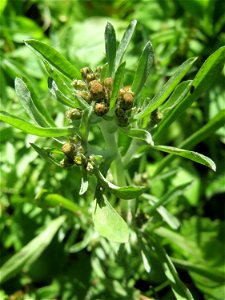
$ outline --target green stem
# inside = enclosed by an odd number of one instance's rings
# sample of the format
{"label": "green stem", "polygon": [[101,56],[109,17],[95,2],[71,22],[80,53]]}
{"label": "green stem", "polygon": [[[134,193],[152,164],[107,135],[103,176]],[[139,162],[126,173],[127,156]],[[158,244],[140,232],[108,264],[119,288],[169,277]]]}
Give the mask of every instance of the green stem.
{"label": "green stem", "polygon": [[[114,130],[114,126],[115,126],[113,122],[102,122],[100,126],[101,131],[103,135],[107,148],[114,152],[116,157],[114,161],[112,163],[110,168],[114,178],[115,182],[118,186],[126,186],[127,184],[125,175],[124,171],[124,167],[122,162],[121,155],[119,151],[116,136],[116,131]],[[131,221],[131,212],[130,201],[121,201],[120,204],[121,212],[128,222],[129,224]]]}

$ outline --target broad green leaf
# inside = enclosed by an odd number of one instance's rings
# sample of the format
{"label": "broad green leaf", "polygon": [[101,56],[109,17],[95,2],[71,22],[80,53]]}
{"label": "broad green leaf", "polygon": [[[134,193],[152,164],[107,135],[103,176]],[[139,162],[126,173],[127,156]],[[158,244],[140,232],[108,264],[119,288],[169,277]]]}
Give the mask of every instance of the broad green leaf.
{"label": "broad green leaf", "polygon": [[72,134],[72,128],[70,127],[59,128],[53,127],[55,128],[49,127],[42,127],[36,126],[33,124],[25,121],[15,116],[11,115],[6,112],[0,111],[0,121],[6,122],[7,123],[27,133],[38,136],[49,137],[59,137],[68,135]]}
{"label": "broad green leaf", "polygon": [[122,59],[126,51],[131,39],[135,29],[137,22],[136,20],[133,20],[129,25],[123,36],[123,37],[118,47],[115,60],[115,67],[114,72],[116,72],[118,68],[122,61]]}
{"label": "broad green leaf", "polygon": [[64,208],[76,214],[76,215],[80,215],[81,211],[80,207],[77,204],[70,200],[58,194],[53,194],[44,189],[37,195],[35,199],[38,205],[39,206],[43,208],[54,207],[59,206]]}
{"label": "broad green leaf", "polygon": [[62,166],[50,155],[50,151],[43,149],[32,143],[30,143],[30,144],[39,155],[47,161],[54,164],[58,166]]}
{"label": "broad green leaf", "polygon": [[195,101],[200,97],[202,93],[206,92],[220,74],[221,71],[224,65],[225,50],[225,46],[220,48],[207,58],[207,59],[203,64],[193,80],[192,85],[193,92],[190,93],[171,111],[166,118],[162,120],[159,125],[158,131],[162,136],[172,122],[178,118],[182,112],[183,112]]}
{"label": "broad green leaf", "polygon": [[[225,122],[225,110],[223,110],[212,119],[205,125],[198,130],[185,140],[178,146],[178,148],[182,148],[191,149],[192,148],[199,143],[204,140],[218,129],[223,126],[224,126]],[[175,159],[175,155],[169,154],[171,155],[166,156],[158,165],[154,175],[158,174]]]}
{"label": "broad green leaf", "polygon": [[110,182],[103,176],[99,170],[95,170],[95,173],[97,177],[103,186],[107,187],[113,194],[120,198],[125,199],[132,199],[137,197],[141,195],[146,189],[146,187],[136,186],[130,186],[120,187],[115,185]]}
{"label": "broad green leaf", "polygon": [[123,219],[111,205],[107,200],[106,197],[105,197],[100,200],[99,201],[95,200],[95,209],[93,215],[93,219],[94,225],[99,234],[103,236],[109,240],[113,242],[121,243],[125,243],[128,242],[129,234],[129,229],[126,223]]}
{"label": "broad green leaf", "polygon": [[4,263],[0,270],[1,276],[1,281],[2,283],[8,280],[18,274],[21,270],[25,268],[29,268],[32,263],[38,259],[38,258],[51,242],[56,233],[60,227],[65,221],[65,216],[62,216],[52,221],[47,225],[46,229],[41,232],[38,236],[31,241],[17,253],[10,258],[9,260]]}
{"label": "broad green leaf", "polygon": [[150,146],[151,148],[168,153],[180,156],[188,159],[193,161],[204,165],[208,167],[214,171],[216,171],[216,166],[214,162],[209,158],[199,153],[192,151],[182,149],[174,147],[168,146]]}
{"label": "broad green leaf", "polygon": [[148,104],[142,111],[135,116],[135,119],[139,119],[143,118],[148,115],[156,109],[166,100],[176,87],[177,85],[187,73],[190,69],[196,60],[197,58],[193,57],[195,58],[191,58],[186,61],[180,66],[177,69],[170,79],[166,82],[160,91]]}
{"label": "broad green leaf", "polygon": [[110,108],[114,108],[115,106],[118,95],[118,93],[120,89],[122,82],[124,74],[125,68],[126,63],[124,61],[118,68],[115,74],[114,80],[113,82],[113,86],[112,95],[110,101]]}
{"label": "broad green leaf", "polygon": [[41,56],[44,60],[48,62],[53,66],[60,72],[72,80],[72,79],[77,78],[81,78],[80,72],[61,54],[58,51],[44,43],[33,39],[25,40],[25,44],[32,49]]}
{"label": "broad green leaf", "polygon": [[150,41],[146,44],[146,45],[141,56],[139,60],[137,69],[135,73],[134,78],[132,85],[132,90],[136,96],[140,93],[149,75],[152,64],[154,59],[154,55],[152,45]]}
{"label": "broad green leaf", "polygon": [[112,24],[108,22],[107,23],[105,30],[105,42],[106,58],[108,63],[109,71],[109,76],[111,76],[114,68],[114,64],[116,55],[116,36],[114,28]]}
{"label": "broad green leaf", "polygon": [[146,142],[147,144],[154,145],[151,134],[146,130],[137,128],[129,128],[131,129],[124,128],[120,128],[120,131],[127,135],[128,136],[133,138],[136,139],[142,140]]}
{"label": "broad green leaf", "polygon": [[28,116],[34,120],[37,124],[43,127],[48,127],[49,125],[47,121],[40,112],[36,106],[32,98],[31,93],[26,84],[22,79],[18,78],[16,78],[15,83],[15,87],[16,93],[18,97]]}

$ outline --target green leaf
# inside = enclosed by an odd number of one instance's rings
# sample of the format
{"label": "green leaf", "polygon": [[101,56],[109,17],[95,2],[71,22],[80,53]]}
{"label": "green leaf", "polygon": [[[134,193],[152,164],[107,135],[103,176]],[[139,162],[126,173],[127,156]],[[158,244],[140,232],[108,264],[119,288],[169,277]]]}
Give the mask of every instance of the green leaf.
{"label": "green leaf", "polygon": [[113,242],[121,243],[125,243],[128,242],[129,234],[129,229],[126,223],[122,218],[111,205],[107,200],[105,196],[102,196],[105,198],[103,198],[99,201],[95,200],[95,209],[93,215],[93,219],[94,225],[99,234],[103,236],[109,240]]}
{"label": "green leaf", "polygon": [[50,155],[50,151],[48,150],[43,149],[32,143],[30,143],[30,144],[39,155],[47,161],[54,164],[58,166],[62,166]]}
{"label": "green leaf", "polygon": [[176,259],[177,258],[172,258],[172,260],[176,267],[177,267],[180,269],[185,270],[189,272],[192,272],[207,278],[213,280],[222,284],[224,284],[225,273],[215,269],[216,268],[211,269],[207,266],[199,264],[198,265],[190,262],[186,260]]}
{"label": "green leaf", "polygon": [[118,68],[115,74],[114,80],[113,82],[113,86],[112,95],[110,101],[110,108],[114,108],[115,106],[118,95],[118,93],[120,89],[122,82],[125,70],[125,66],[126,64],[124,61]]}
{"label": "green leaf", "polygon": [[109,76],[111,76],[114,68],[114,64],[116,55],[116,36],[114,28],[112,24],[108,22],[107,23],[105,30],[105,43],[106,57],[108,64],[109,70],[108,68]]}
{"label": "green leaf", "polygon": [[190,292],[180,279],[178,274],[174,266],[172,261],[165,251],[161,246],[158,240],[156,241],[152,239],[152,242],[156,252],[164,269],[166,277],[167,277],[169,281],[173,291],[176,300],[194,300]]}
{"label": "green leaf", "polygon": [[9,260],[4,263],[0,270],[1,276],[1,281],[2,283],[8,280],[18,274],[21,270],[25,268],[29,268],[32,263],[37,260],[37,259],[48,246],[51,242],[54,236],[60,227],[65,221],[65,216],[62,216],[52,221],[47,225],[46,229],[41,232],[38,236],[31,241],[17,253],[10,258]]}
{"label": "green leaf", "polygon": [[1,111],[0,112],[0,121],[6,122],[7,123],[27,133],[38,136],[49,137],[59,137],[68,135],[72,134],[72,128],[70,127],[59,128],[53,127],[55,128],[47,127],[40,127],[36,126],[17,117],[9,114],[7,112]]}
{"label": "green leaf", "polygon": [[169,153],[183,157],[196,162],[204,165],[208,167],[214,171],[216,171],[216,166],[214,162],[209,158],[199,153],[192,151],[182,149],[174,147],[168,146],[150,146],[151,148],[168,153]]}
{"label": "green leaf", "polygon": [[202,93],[206,92],[220,74],[221,71],[224,65],[225,50],[225,46],[220,48],[207,58],[196,75],[192,83],[193,92],[188,94],[170,113],[167,118],[163,119],[159,126],[158,131],[162,135],[163,135],[171,123],[180,116],[180,114],[186,110],[190,105],[200,97]]}
{"label": "green leaf", "polygon": [[130,186],[120,187],[115,185],[110,182],[103,176],[99,170],[95,170],[95,173],[97,177],[100,181],[102,185],[106,187],[116,196],[122,199],[132,199],[137,197],[141,195],[146,189],[147,188],[139,186],[133,187],[135,186]]}
{"label": "green leaf", "polygon": [[81,214],[81,210],[79,206],[77,204],[70,200],[58,194],[54,194],[50,193],[45,189],[42,189],[36,197],[35,199],[39,207],[40,206],[42,208],[54,207],[59,206],[64,208],[79,216]]}
{"label": "green leaf", "polygon": [[151,134],[146,130],[137,128],[120,128],[120,131],[127,135],[127,136],[131,137],[135,139],[143,140],[144,141],[148,144],[152,145],[155,143],[153,143]]}
{"label": "green leaf", "polygon": [[48,78],[48,86],[51,93],[61,104],[74,108],[80,107],[80,106],[77,99],[74,99],[74,101],[62,93],[55,82],[55,81],[50,78]]}
{"label": "green leaf", "polygon": [[129,25],[123,36],[123,37],[118,47],[115,60],[115,67],[114,72],[116,72],[119,65],[121,64],[122,60],[123,57],[126,51],[131,39],[135,29],[137,22],[136,20],[133,20]]}
{"label": "green leaf", "polygon": [[159,93],[153,98],[143,110],[134,117],[135,119],[139,119],[143,118],[159,107],[169,96],[173,91],[177,85],[187,73],[190,69],[196,60],[198,58],[191,58],[186,61],[180,66],[177,69],[170,79],[167,81],[161,89]]}
{"label": "green leaf", "polygon": [[160,111],[163,115],[164,116],[178,104],[187,94],[190,90],[192,84],[192,80],[186,80],[188,81],[184,81],[177,85],[177,86],[167,101],[160,107]]}
{"label": "green leaf", "polygon": [[79,195],[81,195],[85,194],[88,189],[89,184],[86,171],[84,172],[82,172],[81,183],[80,188]]}
{"label": "green leaf", "polygon": [[48,122],[47,121],[40,112],[36,106],[32,98],[31,93],[26,84],[22,79],[18,78],[16,78],[15,83],[15,87],[16,93],[18,97],[28,116],[34,120],[38,125],[45,127],[49,126]]}
{"label": "green leaf", "polygon": [[135,73],[134,78],[132,85],[132,90],[136,96],[140,93],[147,79],[150,72],[151,67],[154,59],[154,55],[152,45],[150,41],[146,43],[146,45],[141,56],[139,60],[137,69]]}
{"label": "green leaf", "polygon": [[81,78],[80,72],[70,63],[68,61],[65,57],[53,48],[42,42],[32,39],[25,41],[25,44],[32,49],[46,61],[50,63],[53,66],[60,72],[72,80],[72,79],[77,78]]}
{"label": "green leaf", "polygon": [[[182,148],[191,149],[196,145],[207,138],[209,136],[214,133],[214,132],[225,124],[225,110],[223,110],[218,114],[205,125],[198,130],[185,140],[178,146],[178,148]],[[160,161],[154,174],[154,175],[158,174],[176,158],[175,156],[170,154]]]}

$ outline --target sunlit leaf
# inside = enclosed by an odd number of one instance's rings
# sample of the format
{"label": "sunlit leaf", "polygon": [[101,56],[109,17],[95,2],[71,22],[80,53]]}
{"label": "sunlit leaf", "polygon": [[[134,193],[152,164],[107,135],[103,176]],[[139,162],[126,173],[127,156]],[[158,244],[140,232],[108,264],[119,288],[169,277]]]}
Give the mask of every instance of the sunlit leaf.
{"label": "sunlit leaf", "polygon": [[72,79],[77,78],[81,78],[80,72],[61,54],[56,50],[50,46],[42,42],[32,39],[28,40],[26,40],[25,43],[27,46],[31,48],[37,53],[46,61],[48,62],[63,74],[72,80]]}
{"label": "sunlit leaf", "polygon": [[40,127],[36,126],[17,117],[2,111],[0,111],[0,121],[6,122],[7,123],[15,127],[16,128],[33,135],[47,137],[59,137],[68,135],[72,134],[72,128],[70,127],[59,128],[53,127]]}
{"label": "sunlit leaf", "polygon": [[154,55],[152,46],[150,40],[146,45],[141,56],[139,60],[137,69],[135,73],[134,78],[132,85],[132,88],[131,88],[135,95],[136,96],[138,95],[144,86],[145,83],[149,75],[152,64],[154,59]]}
{"label": "sunlit leaf", "polygon": [[158,94],[153,98],[141,112],[135,115],[135,119],[139,119],[143,118],[148,115],[156,109],[166,100],[176,87],[177,85],[187,73],[190,69],[196,60],[198,58],[190,58],[177,68],[175,72],[172,76],[164,85],[160,90]]}
{"label": "sunlit leaf", "polygon": [[94,225],[99,234],[103,236],[109,240],[113,242],[121,243],[125,243],[128,242],[129,234],[129,230],[127,224],[111,205],[106,198],[106,196],[99,201],[95,200],[95,209],[93,215],[93,219]]}
{"label": "sunlit leaf", "polygon": [[151,148],[168,153],[180,156],[204,165],[208,167],[214,171],[216,171],[216,166],[214,162],[209,158],[205,156],[202,154],[192,151],[182,149],[174,147],[168,146],[150,146]]}
{"label": "sunlit leaf", "polygon": [[113,71],[116,54],[116,36],[114,28],[111,23],[107,22],[107,24],[105,30],[105,40],[106,58],[108,63],[109,69],[109,76],[111,76]]}

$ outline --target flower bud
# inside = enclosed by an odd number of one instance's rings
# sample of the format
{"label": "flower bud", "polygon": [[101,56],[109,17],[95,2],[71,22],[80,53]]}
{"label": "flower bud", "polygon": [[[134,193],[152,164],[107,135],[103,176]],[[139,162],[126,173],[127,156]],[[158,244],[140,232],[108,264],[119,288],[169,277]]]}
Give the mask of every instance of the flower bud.
{"label": "flower bud", "polygon": [[76,89],[81,90],[86,89],[86,83],[84,81],[75,79],[75,80],[72,81],[71,85]]}
{"label": "flower bud", "polygon": [[91,103],[92,98],[89,92],[85,91],[79,91],[77,94],[77,96],[79,96],[83,98],[87,103]]}
{"label": "flower bud", "polygon": [[126,110],[131,109],[133,105],[134,98],[133,93],[129,92],[126,92],[122,94],[121,99],[119,103],[120,107]]}
{"label": "flower bud", "polygon": [[93,73],[92,69],[88,67],[85,67],[80,70],[82,78],[85,79],[86,79],[88,74]]}
{"label": "flower bud", "polygon": [[113,79],[110,77],[106,78],[103,83],[103,84],[106,88],[110,88],[111,90],[113,83]]}
{"label": "flower bud", "polygon": [[108,112],[109,108],[104,102],[99,102],[101,103],[96,103],[94,109],[95,113],[99,116],[102,116]]}
{"label": "flower bud", "polygon": [[103,87],[101,83],[97,80],[94,80],[90,82],[89,85],[89,89],[92,94],[98,94],[103,92]]}
{"label": "flower bud", "polygon": [[75,150],[75,146],[73,144],[69,143],[65,143],[62,147],[62,150],[65,155],[69,157],[74,154]]}
{"label": "flower bud", "polygon": [[72,109],[66,112],[66,117],[71,120],[77,120],[81,119],[82,115],[82,111],[80,109],[76,108],[75,108],[73,109]]}

